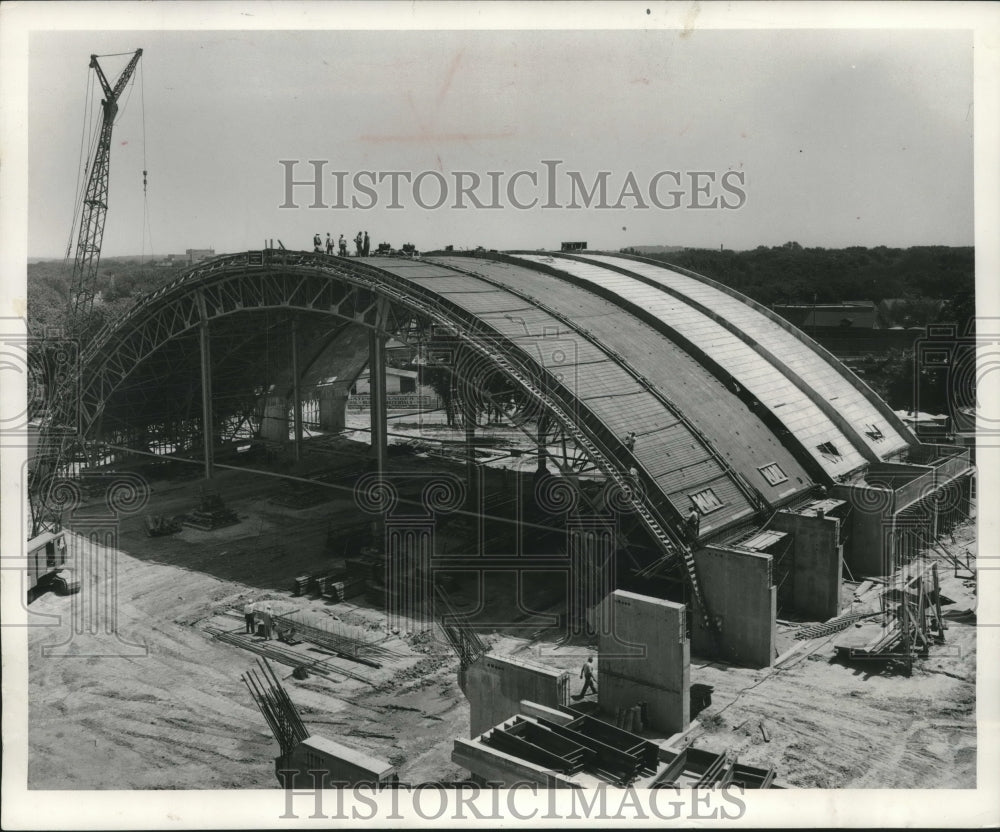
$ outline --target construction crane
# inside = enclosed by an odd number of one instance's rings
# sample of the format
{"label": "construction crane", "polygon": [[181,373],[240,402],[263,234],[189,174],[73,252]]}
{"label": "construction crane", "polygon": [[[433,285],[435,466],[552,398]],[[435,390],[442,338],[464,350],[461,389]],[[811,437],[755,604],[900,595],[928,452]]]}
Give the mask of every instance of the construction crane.
{"label": "construction crane", "polygon": [[72,278],[72,310],[74,319],[87,314],[92,309],[107,210],[111,139],[112,132],[118,111],[118,100],[131,78],[142,55],[142,48],[135,51],[129,62],[112,87],[98,61],[98,55],[90,55],[90,68],[95,70],[105,97],[102,101],[103,119],[95,156],[90,167],[90,174],[84,198]]}
{"label": "construction crane", "polygon": [[[108,204],[111,137],[119,107],[119,99],[132,77],[142,55],[143,49],[136,49],[113,87],[98,62],[98,57],[116,57],[91,55],[89,67],[94,70],[103,91],[101,128],[84,195],[71,286],[71,309],[68,321],[70,334],[78,338],[85,337],[89,314],[92,309]],[[46,530],[57,531],[60,525],[58,515],[51,507],[52,491],[62,466],[69,455],[75,440],[59,430],[70,420],[75,379],[70,375],[61,384],[53,383],[46,385],[50,391],[39,429],[39,437],[34,456],[30,463],[28,487],[32,518],[32,538]],[[144,183],[148,173],[143,170]]]}

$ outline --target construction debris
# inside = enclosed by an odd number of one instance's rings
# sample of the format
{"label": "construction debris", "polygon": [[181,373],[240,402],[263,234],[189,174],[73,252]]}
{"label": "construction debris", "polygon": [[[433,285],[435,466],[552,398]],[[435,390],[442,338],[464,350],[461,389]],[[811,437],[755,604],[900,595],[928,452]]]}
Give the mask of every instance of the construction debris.
{"label": "construction debris", "polygon": [[233,525],[239,522],[239,518],[236,512],[227,508],[217,490],[212,486],[202,486],[200,507],[184,517],[183,525],[205,531],[209,531]]}
{"label": "construction debris", "polygon": [[881,621],[857,625],[834,644],[839,656],[850,660],[867,659],[881,659],[900,666],[908,676],[912,671],[913,659],[927,655],[932,641],[940,643],[944,642],[946,625],[941,610],[941,600],[937,564],[933,564],[929,582],[926,573],[913,576],[902,587],[890,587],[881,596]]}
{"label": "construction debris", "polygon": [[877,612],[866,611],[864,612],[854,612],[839,616],[824,623],[801,628],[795,635],[795,640],[813,639],[836,633],[861,620],[881,614]]}
{"label": "construction debris", "polygon": [[182,523],[176,518],[169,518],[159,515],[146,515],[144,521],[146,532],[149,537],[158,537],[170,535],[179,532],[182,527]]}

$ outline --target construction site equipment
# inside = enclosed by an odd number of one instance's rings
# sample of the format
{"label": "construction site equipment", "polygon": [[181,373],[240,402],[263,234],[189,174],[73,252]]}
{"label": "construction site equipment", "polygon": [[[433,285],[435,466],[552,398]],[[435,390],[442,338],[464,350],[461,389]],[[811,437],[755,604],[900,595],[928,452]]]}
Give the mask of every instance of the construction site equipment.
{"label": "construction site equipment", "polygon": [[95,294],[95,280],[99,264],[108,202],[108,190],[112,131],[118,111],[118,101],[132,76],[143,53],[143,49],[137,49],[112,87],[99,63],[97,55],[90,55],[90,68],[94,69],[105,96],[101,103],[103,112],[102,124],[95,155],[90,165],[90,173],[83,202],[73,273],[73,313],[88,313],[92,307]]}
{"label": "construction site equipment", "polygon": [[183,525],[202,530],[207,531],[233,525],[239,522],[239,517],[236,512],[226,507],[215,485],[207,483],[201,486],[201,502],[199,508],[185,516]]}
{"label": "construction site equipment", "polygon": [[51,588],[59,595],[64,596],[78,593],[81,589],[81,582],[68,580],[63,574],[55,574],[50,581]]}
{"label": "construction site equipment", "polygon": [[61,530],[54,532],[47,532],[32,538],[27,543],[26,571],[27,575],[27,600],[29,604],[38,596],[50,588],[59,571],[67,563],[68,551],[65,532]]}
{"label": "construction site equipment", "polygon": [[[142,49],[137,49],[112,87],[95,55],[91,55],[89,67],[94,70],[103,91],[101,127],[94,156],[89,166],[89,176],[83,198],[71,286],[70,335],[82,339],[89,334],[83,331],[96,294],[96,277],[99,264],[107,210],[111,139],[120,97],[128,84],[142,55]],[[49,400],[42,416],[37,447],[29,472],[29,499],[32,517],[32,535],[38,535],[45,529],[56,531],[61,522],[58,512],[52,505],[52,496],[58,476],[67,458],[71,458],[75,431],[66,429],[74,427],[77,387],[75,374],[70,373],[60,380],[48,379]]]}
{"label": "construction site equipment", "polygon": [[310,736],[294,704],[288,696],[267,660],[263,659],[257,662],[260,669],[259,673],[252,669],[240,675],[269,726],[281,749],[282,755],[287,755],[304,740]]}
{"label": "construction site equipment", "polygon": [[839,656],[851,660],[875,659],[885,661],[902,668],[907,675],[911,673],[914,659],[928,655],[931,641],[944,642],[946,625],[940,609],[940,588],[937,572],[937,565],[933,563],[929,578],[925,571],[911,577],[898,587],[890,587],[881,596],[881,622],[859,626],[845,634],[834,645]]}
{"label": "construction site equipment", "polygon": [[175,518],[168,518],[161,515],[145,515],[144,522],[146,532],[148,537],[157,537],[170,535],[179,532],[182,527],[182,523]]}
{"label": "construction site equipment", "polygon": [[309,573],[298,576],[294,579],[292,591],[295,597],[299,597],[307,593],[309,587],[312,582],[312,577]]}

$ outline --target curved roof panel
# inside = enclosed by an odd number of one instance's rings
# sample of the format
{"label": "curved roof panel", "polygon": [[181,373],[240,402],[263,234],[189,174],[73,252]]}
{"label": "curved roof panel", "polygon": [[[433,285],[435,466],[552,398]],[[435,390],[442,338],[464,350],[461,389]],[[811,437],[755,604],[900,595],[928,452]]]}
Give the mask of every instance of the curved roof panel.
{"label": "curved roof panel", "polygon": [[[781,503],[810,488],[813,482],[802,466],[767,426],[730,390],[701,363],[656,329],[610,301],[583,287],[553,279],[549,273],[505,261],[461,257],[434,257],[434,261],[452,268],[470,270],[545,305],[589,338],[575,338],[573,350],[583,352],[577,359],[579,363],[594,340],[629,365],[680,411],[735,470],[771,503]],[[615,419],[638,434],[636,454],[643,452],[650,425],[660,426],[664,419],[677,422],[661,404],[644,412],[637,410],[632,400],[610,403],[624,411]],[[656,468],[663,461],[650,459],[647,467]]]}
{"label": "curved roof panel", "polygon": [[[404,278],[470,312],[508,338],[541,369],[548,371],[567,394],[575,398],[610,434],[621,439],[630,429],[643,434],[634,451],[634,458],[680,515],[686,515],[695,502],[693,495],[709,491],[714,495],[713,508],[702,518],[701,534],[708,534],[754,514],[755,509],[724,459],[689,423],[677,418],[652,389],[621,363],[620,357],[562,314],[553,314],[541,301],[526,299],[525,289],[504,288],[488,276],[457,272],[454,268],[488,268],[489,262],[456,257],[452,264],[439,259],[437,275],[425,271],[414,277],[403,262],[386,259],[378,268]],[[612,304],[590,304],[596,315],[622,317]],[[588,293],[566,286],[567,291],[583,299]]]}
{"label": "curved roof panel", "polygon": [[[906,446],[908,440],[894,431],[886,418],[823,357],[754,308],[712,286],[678,273],[677,285],[663,285],[663,272],[672,277],[676,274],[657,266],[626,259],[599,255],[556,257],[549,255],[522,254],[515,256],[560,270],[583,284],[594,287],[654,316],[682,342],[698,349],[752,393],[795,438],[803,450],[831,477],[843,477],[870,461]],[[816,366],[823,370],[819,386],[799,374]],[[852,417],[863,422],[854,430],[848,422]],[[865,431],[870,430],[884,439],[869,439]],[[879,454],[865,443],[881,447]]]}
{"label": "curved roof panel", "polygon": [[776,356],[822,397],[829,402],[856,428],[861,438],[880,459],[910,445],[913,440],[901,423],[873,401],[875,394],[866,394],[849,377],[850,371],[815,345],[808,343],[734,291],[724,289],[706,278],[699,278],[665,266],[607,255],[587,255],[588,260],[627,269],[682,294],[691,300],[709,307],[732,325],[739,328]]}

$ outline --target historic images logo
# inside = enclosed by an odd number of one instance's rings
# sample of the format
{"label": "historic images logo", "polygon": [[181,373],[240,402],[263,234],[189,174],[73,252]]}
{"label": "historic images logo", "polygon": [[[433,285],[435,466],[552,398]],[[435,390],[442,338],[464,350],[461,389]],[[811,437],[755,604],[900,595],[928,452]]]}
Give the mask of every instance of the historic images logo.
{"label": "historic images logo", "polygon": [[742,170],[661,170],[648,174],[602,170],[588,173],[564,168],[563,160],[541,160],[537,168],[512,171],[422,171],[328,170],[329,160],[280,160],[282,194],[281,209],[393,209],[416,208],[425,209],[529,210],[533,209],[664,210],[678,209],[737,210],[747,204],[746,177]]}

